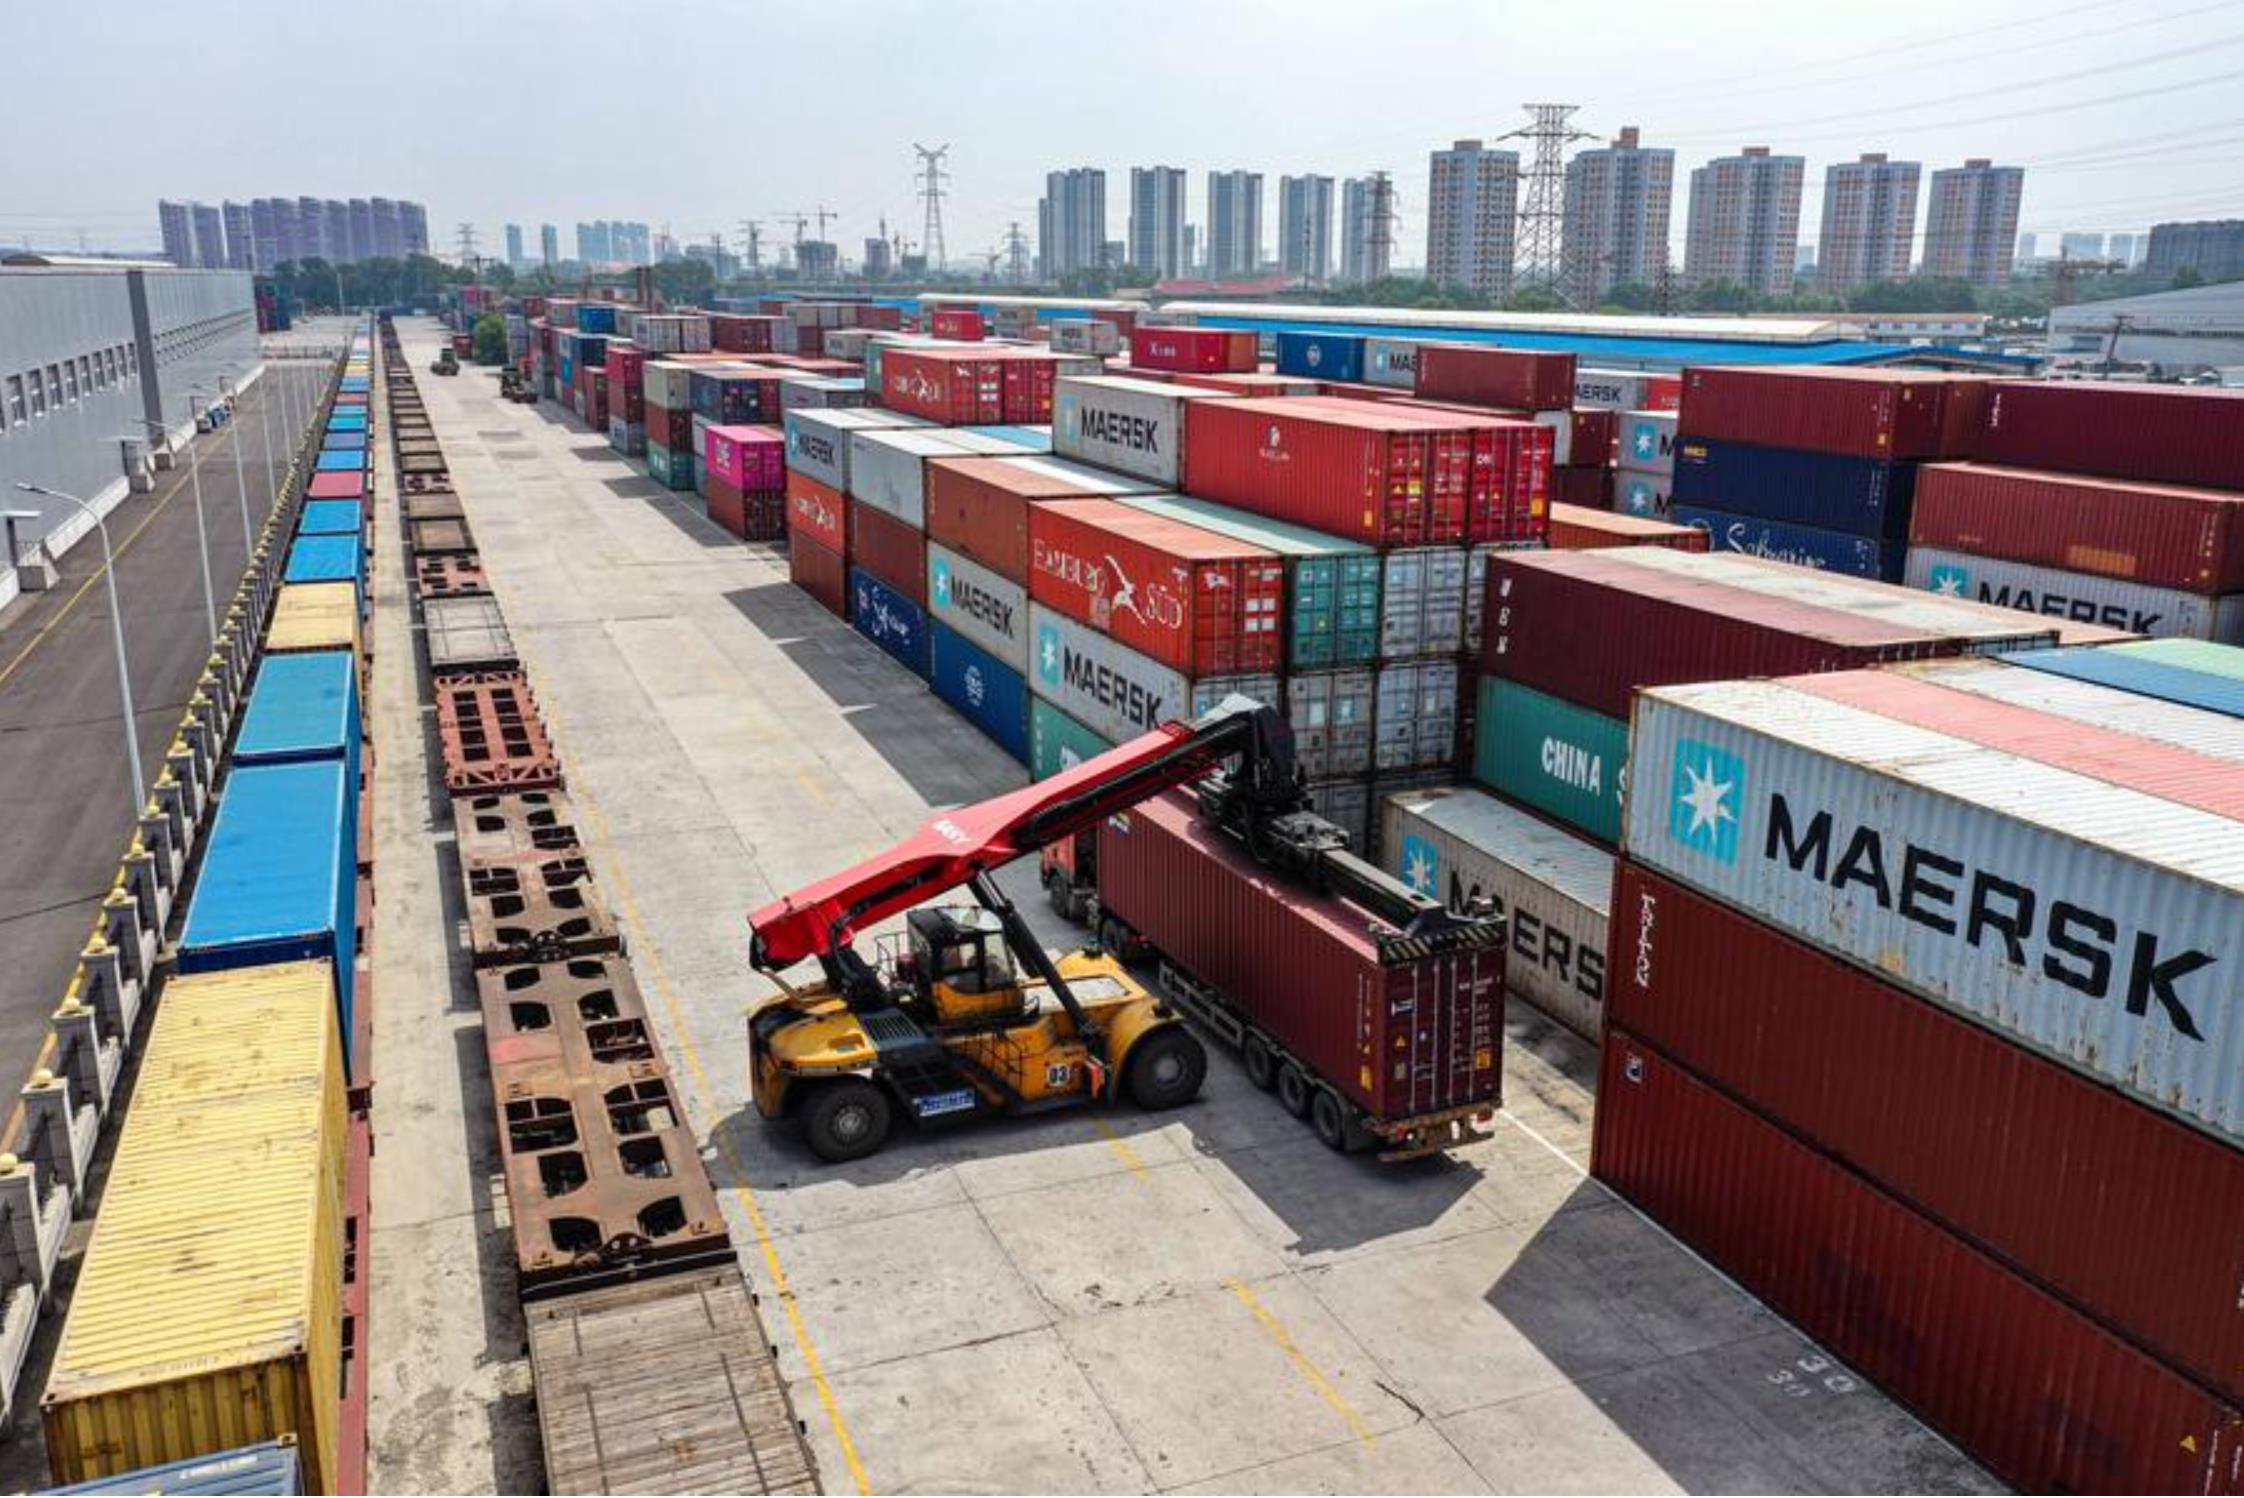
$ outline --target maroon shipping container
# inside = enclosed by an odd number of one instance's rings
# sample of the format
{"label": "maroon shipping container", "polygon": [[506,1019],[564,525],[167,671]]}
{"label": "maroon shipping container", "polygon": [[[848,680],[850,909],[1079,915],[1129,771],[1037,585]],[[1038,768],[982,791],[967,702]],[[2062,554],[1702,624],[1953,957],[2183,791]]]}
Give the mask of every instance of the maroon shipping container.
{"label": "maroon shipping container", "polygon": [[689,408],[674,410],[649,403],[645,408],[646,440],[680,456],[690,456],[693,443],[693,411]]}
{"label": "maroon shipping container", "polygon": [[881,405],[951,426],[1050,422],[1056,359],[1041,351],[987,345],[969,349],[899,347],[888,350],[882,358]]}
{"label": "maroon shipping container", "polygon": [[1259,340],[1256,333],[1194,327],[1137,327],[1130,332],[1130,364],[1136,368],[1199,372],[1256,372],[1260,369]]}
{"label": "maroon shipping container", "polygon": [[1581,408],[1572,411],[1568,458],[1569,467],[1598,468],[1613,462],[1618,438],[1619,412],[1611,409]]}
{"label": "maroon shipping container", "polygon": [[1473,476],[1473,433],[1468,425],[1437,432],[1421,417],[1392,414],[1386,406],[1321,398],[1194,402],[1187,406],[1183,488],[1193,495],[1378,546],[1410,546],[1463,538],[1466,500]]}
{"label": "maroon shipping container", "polygon": [[848,600],[847,563],[842,555],[809,539],[798,531],[790,536],[788,544],[791,579],[797,587],[813,596],[831,612],[845,621],[848,617]]}
{"label": "maroon shipping container", "polygon": [[2234,1398],[2244,1394],[2244,1153],[1645,869],[1624,863],[1617,872],[1608,950],[1631,954],[1607,988],[1607,1022],[1636,1036],[2173,1364]]}
{"label": "maroon shipping container", "polygon": [[1063,460],[974,457],[930,459],[925,465],[927,531],[931,538],[1015,581],[1028,583],[1030,563],[1029,514],[1037,502],[1127,493],[1154,492],[1161,486]]}
{"label": "maroon shipping container", "polygon": [[2244,1491],[2244,1418],[2209,1392],[2140,1352],[2012,1270],[1706,1084],[1638,1038],[1610,1024],[1604,1044],[1593,1132],[1595,1174],[1851,1367],[2022,1492],[2233,1493]]}
{"label": "maroon shipping container", "polygon": [[1550,492],[1554,529],[1556,507],[1561,504],[1592,510],[1610,510],[1612,503],[1613,470],[1605,465],[1585,466],[1555,466],[1552,471]]}
{"label": "maroon shipping container", "polygon": [[[1971,464],[1937,464],[1919,469],[1910,524],[1911,542],[2207,595],[2244,590],[2244,493],[2180,487]],[[2234,479],[2244,485],[2244,469]]]}
{"label": "maroon shipping container", "polygon": [[1577,361],[1573,353],[1521,350],[1469,344],[1428,343],[1419,345],[1414,390],[1419,398],[1530,411],[1563,411],[1573,404]]}
{"label": "maroon shipping container", "polygon": [[707,508],[711,519],[730,534],[747,541],[777,541],[787,535],[788,497],[784,491],[770,490],[746,493],[713,473],[707,477]]}
{"label": "maroon shipping container", "polygon": [[1503,1029],[1503,957],[1501,941],[1432,957],[1411,957],[1381,946],[1372,917],[1343,901],[1284,881],[1256,862],[1225,832],[1199,824],[1196,804],[1177,791],[1109,819],[1097,832],[1100,904],[1194,979],[1211,987],[1381,1125],[1447,1114],[1488,1115],[1500,1103]]}
{"label": "maroon shipping container", "polygon": [[1269,550],[1101,498],[1029,506],[1031,597],[1192,678],[1278,672],[1283,662],[1284,562]]}
{"label": "maroon shipping container", "polygon": [[886,513],[852,498],[848,502],[849,550],[846,557],[852,566],[859,566],[921,606],[926,604],[926,538],[924,533]]}
{"label": "maroon shipping container", "polygon": [[796,537],[809,536],[838,556],[847,556],[849,502],[841,492],[800,472],[790,469],[787,473],[787,523],[790,533]]}
{"label": "maroon shipping container", "polygon": [[986,335],[980,311],[971,308],[937,307],[930,312],[931,335],[938,338],[957,341],[980,342]]}
{"label": "maroon shipping container", "polygon": [[1139,372],[1137,377],[1159,378],[1178,385],[1211,390],[1242,397],[1305,397],[1322,393],[1320,382],[1259,370],[1255,372],[1204,373],[1193,371],[1157,371]]}
{"label": "maroon shipping container", "polygon": [[1584,508],[1569,504],[1552,504],[1547,545],[1552,550],[1590,550],[1624,546],[1655,545],[1684,551],[1703,552],[1709,550],[1709,535],[1702,529],[1648,518]]}
{"label": "maroon shipping container", "polygon": [[895,306],[868,304],[861,304],[856,307],[855,327],[884,331],[900,331],[902,324],[902,309]]}
{"label": "maroon shipping container", "polygon": [[777,317],[733,314],[711,314],[709,318],[712,349],[720,351],[738,353],[768,353],[774,350],[774,331],[785,319]]}
{"label": "maroon shipping container", "polygon": [[1685,369],[1677,435],[1716,438],[1770,446],[1887,459],[1969,457],[1988,381],[1928,371],[1729,366],[1702,366]]}
{"label": "maroon shipping container", "polygon": [[1892,661],[1955,655],[1961,643],[1909,627],[1640,566],[1589,551],[1495,553],[1488,559],[1480,669],[1615,719],[1628,719],[1632,694],[1640,687],[1839,670]]}
{"label": "maroon shipping container", "polygon": [[2244,489],[2244,392],[2144,385],[2004,381],[1993,384],[1986,400],[1974,455],[1990,463],[2117,477],[2152,483]]}

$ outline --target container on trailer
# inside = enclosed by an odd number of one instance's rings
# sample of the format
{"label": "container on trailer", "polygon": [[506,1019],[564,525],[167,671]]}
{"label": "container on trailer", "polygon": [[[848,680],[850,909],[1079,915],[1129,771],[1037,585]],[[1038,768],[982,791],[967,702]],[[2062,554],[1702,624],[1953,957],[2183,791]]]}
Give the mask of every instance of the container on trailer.
{"label": "container on trailer", "polygon": [[941,457],[927,463],[925,475],[926,524],[931,537],[1015,580],[1025,582],[1029,575],[1029,515],[1037,501],[1133,494],[1147,487],[1146,482],[1062,459],[1031,457],[962,457]]}
{"label": "container on trailer", "polygon": [[1969,455],[1991,381],[1930,371],[1713,365],[1684,370],[1679,434],[1883,459],[1937,458]]}
{"label": "container on trailer", "polygon": [[1841,1362],[1892,1396],[2006,1482],[2026,1492],[2234,1492],[2234,1411],[1994,1259],[1698,1079],[1651,1046],[1614,1026],[1603,1047],[1593,1141],[1593,1172]]}
{"label": "container on trailer", "polygon": [[1398,549],[1384,553],[1381,570],[1379,657],[1384,660],[1453,655],[1465,648],[1465,595],[1469,569],[1468,552],[1455,546]]}
{"label": "container on trailer", "polygon": [[1629,754],[1628,724],[1494,676],[1481,676],[1477,687],[1472,778],[1504,796],[1556,819],[1608,847],[1620,843]]}
{"label": "container on trailer", "polygon": [[298,525],[298,534],[318,536],[335,535],[363,537],[365,526],[364,507],[359,500],[310,500],[303,505]]}
{"label": "container on trailer", "polygon": [[1029,588],[1034,599],[1114,637],[1119,642],[1195,678],[1276,671],[1282,663],[1283,566],[1276,555],[1262,548],[1103,498],[1035,505],[1029,512],[1030,549]]}
{"label": "container on trailer", "polygon": [[1357,382],[1363,378],[1364,339],[1359,336],[1331,333],[1280,331],[1275,336],[1275,370],[1279,375],[1318,380]]}
{"label": "container on trailer", "polygon": [[1577,367],[1572,402],[1577,407],[1621,411],[1675,411],[1680,405],[1682,382],[1680,375],[1583,367]]}
{"label": "container on trailer", "polygon": [[1287,715],[1293,731],[1296,758],[1305,777],[1312,779],[1370,775],[1373,767],[1373,735],[1376,673],[1366,667],[1297,673],[1286,678],[1284,692]]}
{"label": "container on trailer", "polygon": [[999,747],[1024,764],[1029,761],[1028,690],[1020,670],[1005,663],[940,623],[931,626],[930,682],[935,694],[962,714]]}
{"label": "container on trailer", "polygon": [[919,607],[925,608],[927,579],[926,534],[884,512],[852,498],[848,512],[849,560]]}
{"label": "container on trailer", "polygon": [[1259,338],[1257,333],[1190,326],[1140,327],[1130,332],[1130,364],[1136,368],[1201,372],[1254,371],[1259,367]]}
{"label": "container on trailer", "polygon": [[924,680],[929,674],[929,628],[923,609],[905,594],[855,564],[849,567],[851,624],[862,634]]}
{"label": "container on trailer", "polygon": [[2244,392],[2161,385],[2075,382],[2003,381],[1991,384],[1974,447],[1960,453],[1996,464],[2116,477],[2148,483],[2237,489],[2244,481]]}
{"label": "container on trailer", "polygon": [[931,622],[945,628],[1016,673],[1026,673],[1030,664],[1029,596],[1025,585],[1003,576],[963,554],[931,541],[926,544],[927,563],[926,606]]}
{"label": "container on trailer", "polygon": [[1678,503],[1669,510],[1669,520],[1703,539],[1702,550],[1733,552],[1807,569],[1897,584],[1903,579],[1908,547],[1904,542],[1722,512]]}
{"label": "container on trailer", "polygon": [[1921,465],[1911,462],[1765,446],[1693,436],[1678,438],[1674,461],[1673,495],[1676,503],[1714,511],[1888,540],[1906,538]]}
{"label": "container on trailer", "polygon": [[125,1498],[158,1493],[175,1498],[292,1498],[306,1492],[298,1445],[292,1437],[223,1452],[155,1465],[120,1474],[43,1491],[59,1498]]}
{"label": "container on trailer", "polygon": [[322,440],[322,451],[338,451],[357,452],[362,451],[367,447],[366,433],[361,430],[331,430],[324,434]]}
{"label": "container on trailer", "polygon": [[338,1493],[343,1312],[345,1096],[332,972],[325,962],[286,962],[234,972],[174,976],[168,983],[145,1043],[131,1110],[119,1133],[100,1215],[79,1273],[40,1407],[49,1469],[58,1483],[116,1476],[152,1465],[211,1457],[250,1443],[295,1437],[311,1492]]}
{"label": "container on trailer", "polygon": [[[1920,470],[1909,533],[1913,544],[2204,595],[2244,592],[2244,493],[2086,477],[1973,464],[1931,464]],[[2244,486],[2244,467],[2229,478]]]}
{"label": "container on trailer", "polygon": [[355,585],[348,582],[285,584],[277,591],[272,618],[266,637],[267,652],[341,649],[356,652],[360,644],[361,613]]}
{"label": "container on trailer", "polygon": [[2225,669],[2227,660],[2238,655],[2235,647],[2171,639],[2088,649],[2058,649],[2013,653],[2005,661],[2039,671],[2066,676],[2233,717],[2244,717],[2244,677]]}
{"label": "container on trailer", "polygon": [[1343,900],[1296,885],[1258,864],[1228,833],[1199,823],[1196,804],[1173,792],[1108,819],[1098,830],[1100,903],[1191,977],[1220,993],[1231,1008],[1265,1030],[1334,1090],[1381,1125],[1457,1112],[1484,1114],[1500,1103],[1504,963],[1500,926],[1489,922],[1478,939],[1432,957],[1409,955],[1421,947],[1380,939],[1372,916]]}
{"label": "container on trailer", "polygon": [[1385,337],[1366,337],[1362,379],[1370,385],[1411,390],[1415,388],[1421,341],[1413,339]]}
{"label": "container on trailer", "polygon": [[908,430],[867,429],[850,432],[849,495],[918,529],[925,529],[926,467],[930,459],[942,457],[1018,455],[1019,449],[1003,441],[959,431],[927,428]]}
{"label": "container on trailer", "polygon": [[1029,701],[1030,771],[1033,780],[1042,780],[1094,757],[1114,747],[1113,742],[1100,736],[1054,704],[1032,693]]}
{"label": "container on trailer", "polygon": [[845,620],[849,618],[849,597],[848,568],[842,553],[819,543],[798,530],[791,533],[788,546],[790,578],[794,585],[809,594],[836,616]]}
{"label": "container on trailer", "polygon": [[1907,551],[1906,580],[1910,585],[1942,595],[2149,636],[2189,638],[2244,645],[2244,594],[2211,597],[2109,577],[1977,555],[1914,543]]}
{"label": "container on trailer", "polygon": [[1460,668],[1454,659],[1428,659],[1389,664],[1376,668],[1373,719],[1374,732],[1373,769],[1380,773],[1451,765],[1457,754]]}
{"label": "container on trailer", "polygon": [[1421,399],[1534,411],[1563,411],[1572,405],[1577,363],[1573,353],[1502,348],[1489,345],[1430,342],[1420,346],[1412,389]]}
{"label": "container on trailer", "polygon": [[1704,551],[1710,548],[1707,532],[1689,523],[1671,523],[1555,502],[1551,507],[1548,543],[1551,550],[1590,550],[1639,545],[1657,545],[1685,551]]}
{"label": "container on trailer", "polygon": [[335,759],[349,766],[351,784],[356,785],[361,739],[361,710],[356,656],[345,649],[267,655],[258,665],[234,744],[233,759],[236,765]]}
{"label": "container on trailer", "polygon": [[1594,1043],[1602,1034],[1605,1000],[1607,931],[1615,861],[1606,850],[1468,786],[1405,791],[1381,798],[1379,864],[1421,893],[1443,900],[1452,911],[1464,915],[1475,902],[1489,900],[1507,923],[1507,985],[1543,1012]]}
{"label": "container on trailer", "polygon": [[1229,398],[1222,394],[1126,377],[1065,377],[1056,386],[1052,423],[1055,454],[1144,479],[1167,489],[1181,486],[1190,411],[1198,405]]}
{"label": "container on trailer", "polygon": [[850,435],[856,431],[917,428],[927,425],[916,418],[878,408],[798,409],[785,413],[783,422],[788,466],[839,492],[850,492]]}

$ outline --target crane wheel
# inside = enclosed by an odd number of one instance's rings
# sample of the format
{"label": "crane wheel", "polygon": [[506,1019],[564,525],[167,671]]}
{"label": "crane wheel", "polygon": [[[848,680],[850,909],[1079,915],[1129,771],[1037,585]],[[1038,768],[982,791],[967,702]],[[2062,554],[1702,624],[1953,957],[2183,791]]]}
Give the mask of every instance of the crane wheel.
{"label": "crane wheel", "polygon": [[1131,1048],[1124,1082],[1134,1104],[1151,1112],[1179,1106],[1199,1094],[1207,1069],[1207,1053],[1197,1038],[1177,1024],[1148,1033]]}
{"label": "crane wheel", "polygon": [[1348,1122],[1345,1108],[1337,1096],[1328,1089],[1317,1088],[1312,1098],[1310,1108],[1310,1120],[1316,1134],[1329,1148],[1344,1153],[1349,1149]]}
{"label": "crane wheel", "polygon": [[1289,1113],[1298,1118],[1306,1117],[1309,1113],[1313,1088],[1306,1075],[1296,1064],[1289,1061],[1282,1064],[1277,1074],[1276,1091],[1281,1104]]}
{"label": "crane wheel", "polygon": [[846,1078],[822,1085],[804,1106],[801,1121],[805,1139],[814,1154],[828,1163],[841,1163],[867,1157],[881,1148],[891,1128],[892,1112],[888,1096],[875,1084],[860,1078]]}
{"label": "crane wheel", "polygon": [[1279,1062],[1261,1035],[1249,1032],[1242,1044],[1242,1061],[1248,1080],[1260,1090],[1269,1091],[1275,1086]]}

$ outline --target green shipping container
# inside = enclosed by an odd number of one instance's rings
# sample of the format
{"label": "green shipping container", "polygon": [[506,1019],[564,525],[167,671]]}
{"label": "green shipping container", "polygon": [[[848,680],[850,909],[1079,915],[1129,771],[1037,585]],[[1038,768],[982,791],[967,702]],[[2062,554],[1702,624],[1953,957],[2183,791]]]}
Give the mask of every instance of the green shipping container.
{"label": "green shipping container", "polygon": [[2235,680],[2244,680],[2244,649],[2203,640],[2184,638],[2162,638],[2101,647],[2121,654],[2167,666]]}
{"label": "green shipping container", "polygon": [[1627,724],[1494,676],[1482,678],[1479,684],[1473,778],[1506,797],[1550,815],[1610,846],[1619,843],[1628,748]]}
{"label": "green shipping container", "polygon": [[1114,745],[1098,735],[1070,715],[1033,694],[1030,703],[1030,766],[1033,779],[1040,780],[1111,749]]}
{"label": "green shipping container", "polygon": [[1380,638],[1383,569],[1380,556],[1369,546],[1196,498],[1164,494],[1122,497],[1120,503],[1261,547],[1286,558],[1287,670],[1297,672],[1369,664],[1377,659]]}
{"label": "green shipping container", "polygon": [[693,482],[692,466],[689,455],[674,452],[650,440],[646,447],[646,465],[649,476],[669,489],[680,491],[691,489]]}

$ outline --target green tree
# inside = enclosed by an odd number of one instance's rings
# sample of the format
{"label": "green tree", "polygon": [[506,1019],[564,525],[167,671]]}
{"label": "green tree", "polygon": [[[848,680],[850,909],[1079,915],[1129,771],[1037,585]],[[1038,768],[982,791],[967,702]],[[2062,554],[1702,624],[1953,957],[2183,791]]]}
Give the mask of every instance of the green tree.
{"label": "green tree", "polygon": [[487,366],[503,366],[508,361],[508,344],[505,317],[495,312],[488,312],[479,317],[474,328],[474,358],[476,363]]}
{"label": "green tree", "polygon": [[1958,278],[1926,277],[1920,276],[1902,280],[1888,280],[1857,289],[1848,298],[1849,310],[1860,312],[1900,313],[1917,312],[1965,312],[1977,309],[1977,290],[1971,282]]}
{"label": "green tree", "polygon": [[1754,293],[1740,284],[1725,280],[1714,280],[1693,287],[1683,300],[1683,307],[1690,312],[1740,314],[1754,310],[1757,300]]}
{"label": "green tree", "polygon": [[713,294],[716,280],[713,266],[703,259],[678,259],[661,262],[653,267],[653,279],[657,292],[671,305],[697,304],[704,302]]}
{"label": "green tree", "polygon": [[1504,302],[1505,310],[1528,312],[1562,312],[1568,309],[1563,297],[1553,287],[1543,284],[1532,284],[1518,289]]}

